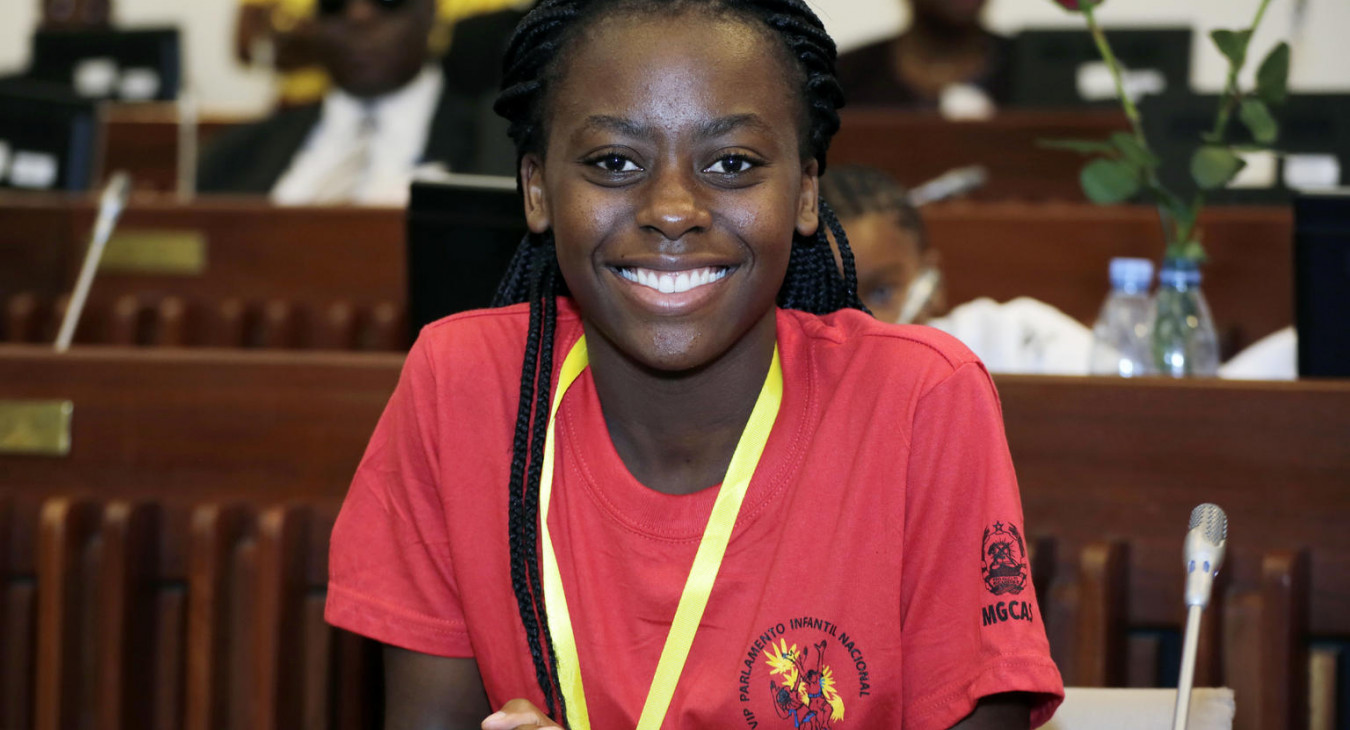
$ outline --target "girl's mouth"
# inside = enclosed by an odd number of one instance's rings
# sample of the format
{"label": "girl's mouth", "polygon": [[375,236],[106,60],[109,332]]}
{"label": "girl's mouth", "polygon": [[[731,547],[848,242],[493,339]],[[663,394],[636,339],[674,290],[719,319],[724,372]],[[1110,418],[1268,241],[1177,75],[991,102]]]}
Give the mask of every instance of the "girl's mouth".
{"label": "girl's mouth", "polygon": [[617,269],[620,276],[629,281],[662,293],[683,293],[715,282],[725,277],[731,268],[719,265],[679,271],[661,271],[632,267],[621,267]]}

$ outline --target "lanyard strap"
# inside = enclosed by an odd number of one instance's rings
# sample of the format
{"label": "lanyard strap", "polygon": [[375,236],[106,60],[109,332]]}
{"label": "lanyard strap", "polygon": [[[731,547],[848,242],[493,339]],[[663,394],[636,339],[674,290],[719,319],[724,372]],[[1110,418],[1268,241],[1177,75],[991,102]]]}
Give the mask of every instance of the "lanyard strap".
{"label": "lanyard strap", "polygon": [[[731,536],[736,518],[777,416],[782,397],[783,381],[779,353],[775,346],[770,370],[737,446],[718,494],[683,591],[636,729],[657,730],[664,719],[696,633]],[[569,725],[575,730],[590,730],[574,632],[548,524],[555,461],[557,413],[564,394],[589,363],[584,335],[574,344],[564,361],[550,411],[540,485],[540,519],[546,616],[554,644],[559,682],[567,707]]]}

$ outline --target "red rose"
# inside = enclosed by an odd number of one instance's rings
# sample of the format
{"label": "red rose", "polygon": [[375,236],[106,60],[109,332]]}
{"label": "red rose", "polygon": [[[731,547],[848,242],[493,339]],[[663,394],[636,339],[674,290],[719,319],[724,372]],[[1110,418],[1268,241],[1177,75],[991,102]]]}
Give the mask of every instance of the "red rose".
{"label": "red rose", "polygon": [[[1080,4],[1080,0],[1053,0],[1058,4],[1070,11],[1077,11],[1081,10]],[[1105,0],[1084,0],[1083,4],[1093,7],[1100,5]]]}

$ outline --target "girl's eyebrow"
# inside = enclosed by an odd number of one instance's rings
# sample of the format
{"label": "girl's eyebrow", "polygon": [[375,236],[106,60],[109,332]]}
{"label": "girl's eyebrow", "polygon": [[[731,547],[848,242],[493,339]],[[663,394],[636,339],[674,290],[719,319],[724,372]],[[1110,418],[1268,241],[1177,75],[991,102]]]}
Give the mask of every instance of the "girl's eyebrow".
{"label": "girl's eyebrow", "polygon": [[[770,131],[771,127],[758,115],[753,113],[743,113],[724,116],[701,123],[694,132],[695,138],[701,140],[719,137],[740,128],[752,128],[758,131]],[[613,115],[598,114],[589,116],[581,127],[583,131],[600,130],[618,133],[626,136],[649,140],[657,136],[654,127],[622,117]]]}

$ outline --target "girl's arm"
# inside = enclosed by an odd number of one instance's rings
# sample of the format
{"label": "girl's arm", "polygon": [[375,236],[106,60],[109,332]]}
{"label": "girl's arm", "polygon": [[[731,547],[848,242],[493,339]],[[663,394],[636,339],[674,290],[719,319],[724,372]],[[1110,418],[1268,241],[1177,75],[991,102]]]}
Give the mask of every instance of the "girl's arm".
{"label": "girl's arm", "polygon": [[974,711],[955,725],[952,730],[1024,730],[1030,726],[1030,708],[1033,700],[1025,693],[1001,693],[980,699]]}
{"label": "girl's arm", "polygon": [[483,720],[491,712],[476,661],[472,659],[439,657],[386,645],[383,652],[386,693],[385,730],[478,730]]}

